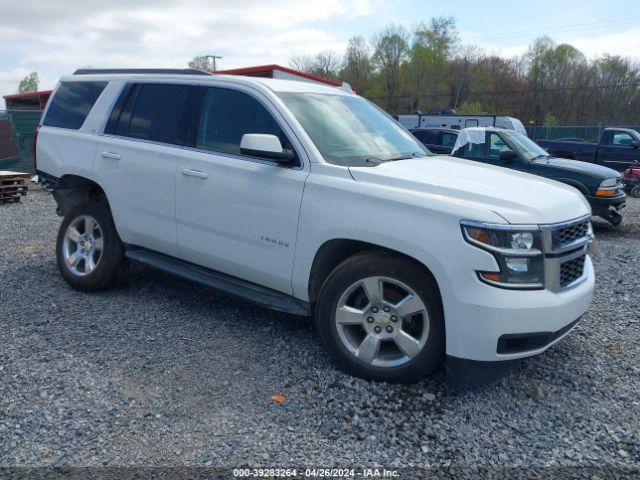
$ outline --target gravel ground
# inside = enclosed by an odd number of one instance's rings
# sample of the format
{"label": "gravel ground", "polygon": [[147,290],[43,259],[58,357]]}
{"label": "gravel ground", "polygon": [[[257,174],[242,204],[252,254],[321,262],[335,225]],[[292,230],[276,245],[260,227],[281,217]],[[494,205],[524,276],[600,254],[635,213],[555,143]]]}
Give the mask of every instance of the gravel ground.
{"label": "gravel ground", "polygon": [[[507,377],[485,387],[460,394],[446,389],[443,371],[413,386],[374,383],[352,378],[336,370],[323,351],[311,322],[260,308],[139,266],[132,266],[129,279],[114,290],[92,295],[71,290],[59,275],[54,256],[54,241],[59,222],[51,195],[34,190],[20,204],[0,206],[0,466],[104,466],[159,465],[301,467],[340,466],[435,467],[473,473],[478,468],[526,467],[535,469],[558,466],[638,468],[640,464],[640,268],[640,200],[630,198],[623,225],[616,229],[596,220],[597,250],[594,259],[598,277],[594,303],[573,332],[543,355],[528,360]],[[276,394],[287,397],[283,405],[269,399]]]}

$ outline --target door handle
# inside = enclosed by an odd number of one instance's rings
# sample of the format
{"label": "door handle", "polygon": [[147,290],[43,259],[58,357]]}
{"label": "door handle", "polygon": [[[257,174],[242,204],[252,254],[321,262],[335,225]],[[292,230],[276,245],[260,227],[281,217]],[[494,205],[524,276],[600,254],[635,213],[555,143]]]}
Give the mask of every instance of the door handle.
{"label": "door handle", "polygon": [[107,159],[120,160],[120,155],[116,153],[110,152],[106,151],[108,152],[102,152],[101,156]]}
{"label": "door handle", "polygon": [[204,179],[208,179],[209,175],[208,173],[197,170],[185,168],[183,168],[182,170],[181,168],[181,173],[186,176],[190,176],[199,178]]}

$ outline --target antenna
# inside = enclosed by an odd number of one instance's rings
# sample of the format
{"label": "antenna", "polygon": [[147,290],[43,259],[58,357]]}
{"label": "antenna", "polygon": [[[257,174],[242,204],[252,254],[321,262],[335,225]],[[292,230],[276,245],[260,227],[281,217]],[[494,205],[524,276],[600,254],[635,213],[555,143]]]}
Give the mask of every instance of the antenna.
{"label": "antenna", "polygon": [[354,93],[353,89],[352,88],[348,82],[343,81],[340,88],[350,93]]}

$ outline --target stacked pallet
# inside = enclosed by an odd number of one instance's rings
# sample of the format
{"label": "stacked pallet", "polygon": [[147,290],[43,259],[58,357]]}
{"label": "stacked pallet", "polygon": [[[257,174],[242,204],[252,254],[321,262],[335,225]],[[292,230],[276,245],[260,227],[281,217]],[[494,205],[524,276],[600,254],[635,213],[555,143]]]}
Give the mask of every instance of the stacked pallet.
{"label": "stacked pallet", "polygon": [[30,175],[27,173],[23,173],[7,171],[0,171],[0,204],[5,203],[14,203],[20,201],[21,197],[27,194],[28,186],[27,182],[29,181]]}

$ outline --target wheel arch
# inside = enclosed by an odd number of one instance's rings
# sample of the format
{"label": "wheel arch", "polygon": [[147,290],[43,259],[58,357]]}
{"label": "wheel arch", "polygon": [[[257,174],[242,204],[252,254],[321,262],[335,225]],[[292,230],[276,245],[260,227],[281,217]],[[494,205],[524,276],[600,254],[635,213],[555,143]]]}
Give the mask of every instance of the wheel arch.
{"label": "wheel arch", "polygon": [[110,210],[110,207],[105,190],[95,181],[82,176],[71,174],[65,174],[56,183],[53,189],[53,194],[58,206],[57,211],[58,215],[64,216],[76,205],[83,202],[94,201],[103,205]]}
{"label": "wheel arch", "polygon": [[380,245],[365,241],[345,238],[336,238],[324,242],[318,249],[315,254],[308,277],[308,291],[309,301],[312,305],[316,301],[319,293],[326,279],[339,264],[348,258],[358,253],[373,250],[383,251],[395,255],[403,257],[417,264],[424,270],[425,274],[432,278],[437,289],[438,296],[442,303],[442,290],[436,276],[430,268],[422,262],[416,258],[403,252]]}
{"label": "wheel arch", "polygon": [[560,177],[554,177],[550,179],[566,184],[575,188],[583,194],[586,195],[590,194],[588,189],[584,184],[577,180],[564,178]]}

